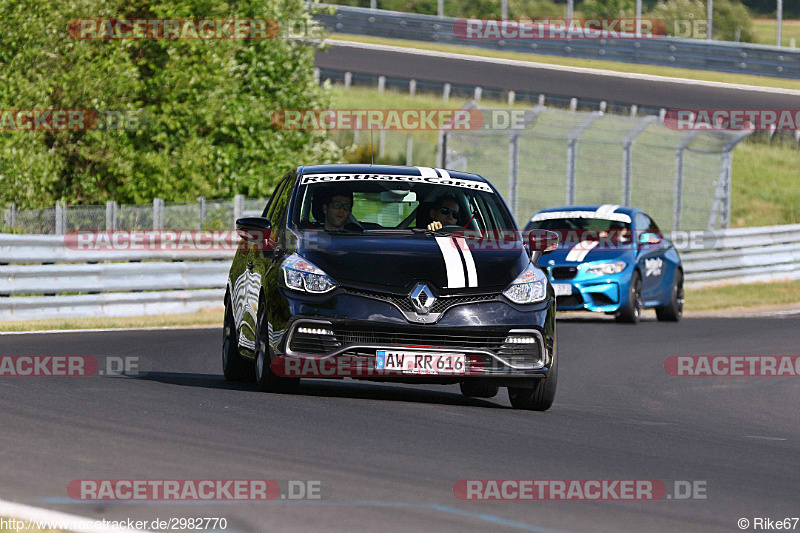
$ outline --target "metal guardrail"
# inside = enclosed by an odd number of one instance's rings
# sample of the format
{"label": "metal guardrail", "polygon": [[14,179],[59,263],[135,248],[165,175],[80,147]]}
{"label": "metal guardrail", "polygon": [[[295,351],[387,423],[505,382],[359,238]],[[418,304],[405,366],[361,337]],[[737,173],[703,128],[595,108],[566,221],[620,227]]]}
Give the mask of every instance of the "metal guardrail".
{"label": "metal guardrail", "polygon": [[453,31],[454,18],[343,6],[336,6],[336,13],[319,13],[314,17],[334,32],[390,38],[471,46],[507,51],[615,61],[786,78],[800,78],[800,50],[753,44],[667,37],[657,39],[553,40],[467,40],[458,38]]}
{"label": "metal guardrail", "polygon": [[[79,251],[66,248],[63,236],[28,236],[0,234],[0,320],[25,320],[62,318],[152,315],[191,312],[221,307],[233,250],[221,250],[199,257],[197,252],[167,252],[145,251],[109,252]],[[688,289],[727,283],[746,283],[800,278],[800,224],[796,225],[735,229],[715,232],[683,232],[670,235],[682,255]]]}

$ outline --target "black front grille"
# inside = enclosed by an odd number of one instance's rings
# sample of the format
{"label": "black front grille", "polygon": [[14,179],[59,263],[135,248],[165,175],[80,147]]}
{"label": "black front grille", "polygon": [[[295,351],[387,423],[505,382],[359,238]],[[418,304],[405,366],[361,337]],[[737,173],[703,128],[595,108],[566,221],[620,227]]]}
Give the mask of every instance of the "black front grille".
{"label": "black front grille", "polygon": [[[431,313],[441,313],[454,306],[497,300],[497,294],[483,295],[448,296],[438,297],[429,311]],[[385,301],[393,304],[403,311],[410,313],[415,311],[410,299],[409,295],[399,295],[347,288],[346,292],[351,294],[373,299]]]}
{"label": "black front grille", "polygon": [[331,353],[340,347],[341,343],[337,340],[335,336],[306,333],[299,333],[296,329],[291,336],[289,347],[293,353],[303,355],[315,355]]}
{"label": "black front grille", "polygon": [[565,307],[579,306],[579,305],[583,304],[583,300],[582,296],[578,293],[570,295],[562,296],[557,296],[556,302],[557,308],[562,306]]}
{"label": "black front grille", "polygon": [[563,280],[572,279],[576,276],[578,271],[577,267],[571,266],[567,267],[556,267],[552,268],[552,276],[554,280]]}

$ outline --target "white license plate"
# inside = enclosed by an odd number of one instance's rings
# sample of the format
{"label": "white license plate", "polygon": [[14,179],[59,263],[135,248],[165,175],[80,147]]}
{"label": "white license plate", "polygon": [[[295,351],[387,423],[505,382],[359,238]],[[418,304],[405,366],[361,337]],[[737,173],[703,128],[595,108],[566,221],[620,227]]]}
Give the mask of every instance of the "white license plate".
{"label": "white license plate", "polygon": [[445,374],[449,375],[466,373],[467,360],[465,354],[452,354],[377,350],[376,356],[376,369],[388,371],[399,371],[403,373],[433,375]]}
{"label": "white license plate", "polygon": [[573,287],[569,284],[553,284],[554,290],[556,296],[564,296],[571,295]]}

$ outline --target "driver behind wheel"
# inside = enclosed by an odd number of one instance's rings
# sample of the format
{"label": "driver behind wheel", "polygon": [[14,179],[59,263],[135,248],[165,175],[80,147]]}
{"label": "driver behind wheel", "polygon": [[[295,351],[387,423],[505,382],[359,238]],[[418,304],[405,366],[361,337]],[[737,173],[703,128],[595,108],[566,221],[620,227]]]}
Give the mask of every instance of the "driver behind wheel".
{"label": "driver behind wheel", "polygon": [[443,196],[438,199],[433,207],[430,208],[429,213],[431,221],[426,228],[433,231],[438,230],[447,225],[454,225],[458,224],[460,209],[455,197],[451,196]]}

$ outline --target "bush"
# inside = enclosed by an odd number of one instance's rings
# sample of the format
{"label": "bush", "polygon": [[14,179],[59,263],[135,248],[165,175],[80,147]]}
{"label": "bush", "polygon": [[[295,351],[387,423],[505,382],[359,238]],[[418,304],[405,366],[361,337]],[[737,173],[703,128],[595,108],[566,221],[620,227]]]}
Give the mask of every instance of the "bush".
{"label": "bush", "polygon": [[[714,0],[713,39],[731,41],[736,40],[737,28],[740,32],[739,40],[743,42],[752,42],[754,37],[752,18],[748,9],[737,0]],[[661,0],[647,16],[651,18],[659,18],[665,21],[668,35],[675,35],[678,28],[677,36],[690,36],[680,33],[688,29],[688,25],[679,21],[695,20],[701,22],[704,33],[706,31],[704,23],[707,16],[707,8],[704,0]],[[705,38],[705,34],[695,35],[691,37]]]}
{"label": "bush", "polygon": [[284,31],[274,40],[75,40],[66,33],[69,20],[83,18],[271,18],[281,22],[305,21],[313,26],[307,6],[302,0],[242,0],[231,4],[224,0],[53,0],[21,4],[15,0],[0,0],[3,29],[0,33],[0,109],[73,109],[116,110],[146,117],[143,128],[127,130],[47,131],[0,131],[0,204],[15,203],[22,209],[49,205],[60,199],[73,203],[101,203],[112,198],[122,203],[148,203],[155,195],[169,201],[193,201],[198,196],[229,197],[237,193],[265,197],[286,170],[300,164],[337,161],[342,153],[323,132],[275,130],[269,121],[274,109],[325,109],[330,103],[329,95],[313,79],[314,46],[289,39]]}
{"label": "bush", "polygon": [[634,17],[636,13],[636,5],[635,0],[585,0],[580,6],[586,18],[617,18]]}

